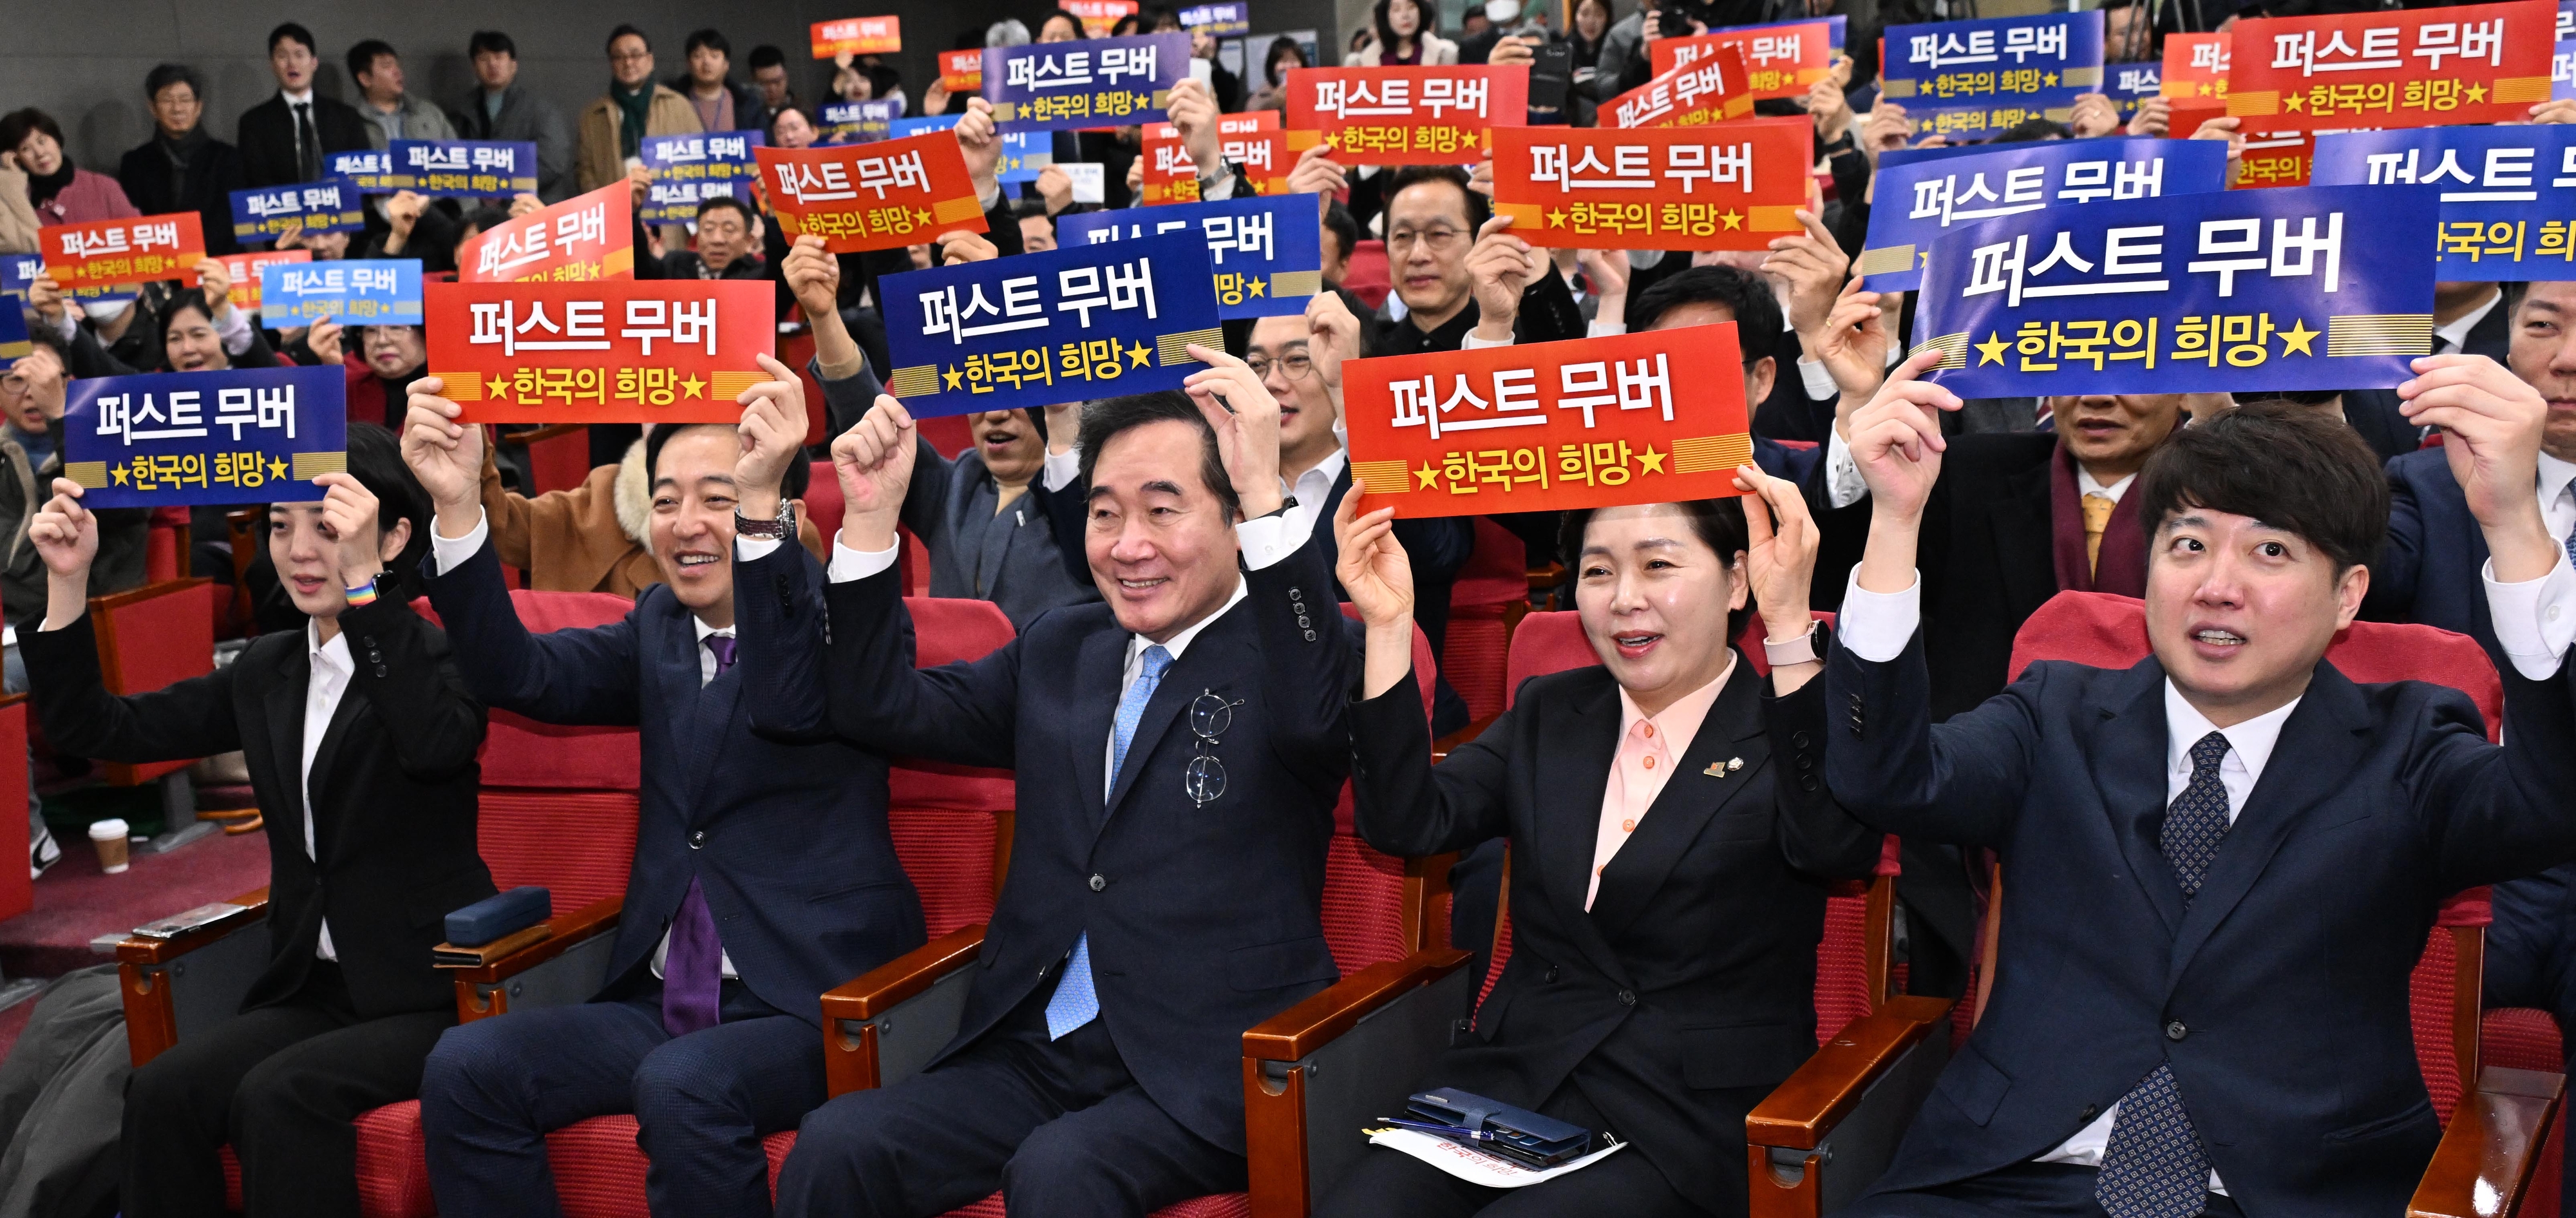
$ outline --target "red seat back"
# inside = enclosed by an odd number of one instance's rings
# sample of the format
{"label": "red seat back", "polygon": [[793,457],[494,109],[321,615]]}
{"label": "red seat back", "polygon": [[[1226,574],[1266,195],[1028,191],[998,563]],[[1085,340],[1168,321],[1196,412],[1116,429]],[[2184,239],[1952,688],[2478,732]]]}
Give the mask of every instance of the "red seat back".
{"label": "red seat back", "polygon": [[1529,605],[1526,547],[1520,538],[1487,517],[1473,517],[1475,545],[1470,557],[1451,590],[1448,625],[1440,659],[1441,670],[1467,705],[1470,720],[1482,722],[1499,714],[1506,705],[1504,685],[1510,634]]}
{"label": "red seat back", "polygon": [[[1352,789],[1346,780],[1336,802],[1336,831],[1329,845],[1321,914],[1326,940],[1345,976],[1370,964],[1402,958],[1421,946],[1423,920],[1438,918],[1437,925],[1445,928],[1447,909],[1417,910],[1407,908],[1407,860],[1376,851],[1356,835]],[[1413,631],[1413,668],[1427,723],[1438,671],[1426,637],[1417,625]],[[1340,606],[1344,617],[1358,619],[1357,608],[1346,602]]]}
{"label": "red seat back", "polygon": [[1390,264],[1385,244],[1382,240],[1370,239],[1357,242],[1350,255],[1348,267],[1340,285],[1355,295],[1372,310],[1381,308],[1392,287]]}
{"label": "red seat back", "polygon": [[804,506],[803,518],[812,521],[828,543],[839,528],[844,514],[844,499],[832,461],[827,460],[810,462],[808,487],[802,498]]}
{"label": "red seat back", "polygon": [[[2491,919],[2487,889],[2478,888],[2446,898],[2410,982],[2410,1006],[2420,1067],[2439,1117],[2446,1122],[2462,1091],[2462,1080],[2477,1077],[2477,1027],[2483,960],[2483,929]],[[2349,679],[2366,684],[2418,679],[2467,693],[2483,715],[2490,741],[2500,738],[2502,682],[2485,650],[2470,637],[2424,625],[2356,622],[2332,641],[2325,656]],[[2097,667],[2127,669],[2151,653],[2142,601],[2110,593],[2060,592],[2033,614],[2016,634],[2009,675],[2015,679],[2035,660],[2068,660]]]}
{"label": "red seat back", "polygon": [[[897,760],[889,769],[889,821],[896,852],[922,900],[928,934],[934,938],[989,918],[1008,852],[1007,822],[1015,806],[1014,775],[1011,770],[956,766],[911,758]],[[1016,632],[995,604],[979,600],[908,597],[905,602],[914,623],[917,666],[928,667],[981,658],[1009,642]]]}
{"label": "red seat back", "polygon": [[[213,671],[213,623],[210,580],[181,578],[92,598],[92,615],[104,684],[111,693],[130,696],[162,689],[179,681]],[[188,759],[143,763],[101,763],[95,772],[108,785],[136,786],[193,764]]]}

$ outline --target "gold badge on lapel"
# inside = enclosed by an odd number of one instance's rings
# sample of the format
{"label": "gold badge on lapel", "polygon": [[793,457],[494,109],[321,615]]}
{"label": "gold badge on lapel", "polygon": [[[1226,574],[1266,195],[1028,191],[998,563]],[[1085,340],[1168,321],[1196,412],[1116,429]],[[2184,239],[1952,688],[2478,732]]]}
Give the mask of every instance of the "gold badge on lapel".
{"label": "gold badge on lapel", "polygon": [[1722,778],[1742,768],[1743,764],[1742,760],[1739,756],[1722,763],[1713,762],[1704,770],[1704,774],[1708,776]]}

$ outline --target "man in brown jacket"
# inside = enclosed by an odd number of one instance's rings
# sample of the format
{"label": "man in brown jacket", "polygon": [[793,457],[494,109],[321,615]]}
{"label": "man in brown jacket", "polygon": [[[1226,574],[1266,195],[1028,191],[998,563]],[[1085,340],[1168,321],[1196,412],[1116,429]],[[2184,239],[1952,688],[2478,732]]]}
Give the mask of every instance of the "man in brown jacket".
{"label": "man in brown jacket", "polygon": [[586,193],[625,178],[630,158],[638,157],[640,140],[645,136],[697,133],[703,129],[693,106],[680,93],[653,81],[655,61],[645,34],[632,25],[621,25],[611,32],[607,46],[612,82],[607,92],[584,109],[578,122],[578,188]]}

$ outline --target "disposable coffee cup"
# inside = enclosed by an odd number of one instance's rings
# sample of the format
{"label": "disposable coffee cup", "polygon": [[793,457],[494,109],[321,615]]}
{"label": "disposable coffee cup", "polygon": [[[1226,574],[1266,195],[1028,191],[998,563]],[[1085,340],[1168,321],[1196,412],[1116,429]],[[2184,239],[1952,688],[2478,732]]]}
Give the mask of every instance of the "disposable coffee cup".
{"label": "disposable coffee cup", "polygon": [[124,820],[112,818],[93,823],[88,829],[88,834],[97,853],[102,870],[108,874],[124,873],[129,868],[129,827]]}

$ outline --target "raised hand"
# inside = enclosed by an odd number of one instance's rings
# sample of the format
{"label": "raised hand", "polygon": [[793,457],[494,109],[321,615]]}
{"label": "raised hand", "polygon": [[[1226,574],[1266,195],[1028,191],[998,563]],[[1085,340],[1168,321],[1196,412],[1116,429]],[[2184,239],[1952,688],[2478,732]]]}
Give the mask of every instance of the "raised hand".
{"label": "raised hand", "polygon": [[893,394],[881,394],[864,417],[832,442],[831,455],[844,498],[845,510],[839,544],[861,552],[882,552],[895,544],[901,508],[908,490],[916,453],[917,424]]}
{"label": "raised hand", "polygon": [[1797,485],[1771,476],[1749,463],[1738,468],[1734,485],[1747,493],[1743,503],[1749,531],[1746,577],[1756,606],[1772,638],[1794,637],[1809,618],[1809,596],[1820,539]]}
{"label": "raised hand", "polygon": [[1051,216],[1061,213],[1072,205],[1073,183],[1069,173],[1058,165],[1051,163],[1040,171],[1036,184],[1045,205],[1047,213]]}
{"label": "raised hand", "polygon": [[1314,193],[1322,196],[1325,204],[1347,185],[1347,171],[1342,165],[1330,158],[1331,149],[1327,144],[1319,143],[1302,151],[1289,173],[1287,189],[1289,193]]}
{"label": "raised hand", "polygon": [[1465,262],[1481,317],[1475,331],[1480,340],[1497,341],[1511,339],[1523,291],[1546,269],[1545,257],[1535,254],[1530,244],[1506,231],[1513,222],[1510,216],[1494,216],[1481,227]]}
{"label": "raised hand", "polygon": [[1310,296],[1305,316],[1309,332],[1309,354],[1325,388],[1333,395],[1338,409],[1343,360],[1360,358],[1360,322],[1351,312],[1338,293],[1327,291]]}
{"label": "raised hand", "polygon": [[1223,163],[1219,133],[1219,108],[1208,86],[1194,78],[1184,78],[1170,89],[1167,116],[1179,134],[1182,150],[1192,163],[1199,178],[1210,178],[1222,172]]}
{"label": "raised hand", "polygon": [[953,129],[980,199],[995,196],[999,191],[997,168],[1002,142],[992,115],[990,102],[979,96],[970,99],[967,111]]}
{"label": "raised hand", "polygon": [[307,347],[323,367],[343,363],[345,352],[344,341],[345,329],[336,318],[326,317],[314,323],[307,332]]}
{"label": "raised hand", "polygon": [[85,491],[68,478],[54,478],[50,487],[53,493],[29,523],[29,536],[49,572],[55,577],[86,584],[87,573],[96,555],[99,539],[94,515],[79,502]]}
{"label": "raised hand", "polygon": [[508,212],[511,219],[519,219],[543,209],[545,204],[537,194],[526,192],[519,192],[512,197]]}
{"label": "raised hand", "polygon": [[383,542],[394,539],[370,526],[379,526],[379,499],[354,476],[344,471],[326,472],[312,481],[323,488],[322,529],[325,536],[337,544],[336,564],[342,588],[353,588],[369,582],[384,569]]}
{"label": "raised hand", "polygon": [[1813,211],[1802,209],[1793,214],[1806,231],[1798,235],[1773,239],[1761,266],[1762,272],[1784,283],[1789,289],[1787,308],[1789,324],[1803,337],[1825,326],[1837,296],[1849,277],[1850,259]]}
{"label": "raised hand", "polygon": [[230,271],[221,260],[208,257],[199,259],[194,268],[199,277],[201,293],[211,320],[221,323],[232,307],[230,295],[233,284]]}
{"label": "raised hand", "polygon": [[1343,496],[1333,520],[1338,549],[1336,575],[1351,603],[1358,609],[1362,621],[1372,627],[1411,624],[1415,595],[1408,555],[1391,531],[1396,509],[1389,505],[1362,513],[1357,509],[1363,494],[1356,490]]}
{"label": "raised hand", "polygon": [[810,321],[828,314],[838,316],[837,298],[840,276],[838,260],[826,251],[824,238],[810,233],[797,237],[781,263],[781,273],[792,294]]}
{"label": "raised hand", "polygon": [[1940,470],[1941,454],[1946,447],[1937,411],[1959,409],[1964,403],[1945,387],[1917,379],[1932,370],[1944,356],[1940,350],[1926,350],[1913,355],[1892,371],[1870,402],[1850,419],[1848,444],[1874,500],[1874,518],[1917,522]]}
{"label": "raised hand", "polygon": [[2092,138],[2110,134],[2121,128],[2116,107],[2106,95],[2098,93],[2087,93],[2078,96],[2075,101],[2069,123],[2070,130],[2076,139]]}
{"label": "raised hand", "polygon": [[2410,423],[2442,427],[2446,460],[2472,513],[2487,536],[2499,582],[2518,582],[2544,576],[2560,556],[2542,520],[2533,490],[2537,477],[2537,457],[2549,407],[2538,392],[2486,356],[2456,354],[2424,357],[2411,361],[2417,376],[2397,386],[2401,413]]}
{"label": "raised hand", "polygon": [[[1844,79],[1838,79],[1832,72],[1811,85],[1805,97],[1808,113],[1813,121],[1816,138],[1828,144],[1840,139],[1850,127],[1855,117],[1847,99],[1846,88],[1848,68],[1844,67]],[[1837,60],[1838,67],[1850,64],[1850,57],[1844,56]]]}
{"label": "raised hand", "polygon": [[2171,104],[2169,99],[2159,96],[2150,96],[2142,99],[2138,109],[2125,128],[2129,135],[2159,137],[2167,134],[2170,124]]}
{"label": "raised hand", "polygon": [[1243,361],[1220,349],[1193,343],[1184,348],[1189,356],[1210,366],[1187,375],[1183,387],[1216,434],[1221,457],[1246,520],[1267,515],[1279,507],[1282,497],[1278,472],[1279,440],[1279,409],[1277,401]]}
{"label": "raised hand", "polygon": [[443,395],[443,380],[432,375],[415,381],[409,393],[401,444],[405,461],[430,496],[438,517],[438,535],[457,540],[469,534],[479,519],[484,437],[480,425],[457,423],[463,409]]}
{"label": "raised hand", "polygon": [[735,469],[738,509],[747,520],[776,519],[785,473],[802,455],[807,418],[801,381],[781,362],[767,355],[754,356],[769,379],[749,386],[735,399],[745,407],[737,430],[742,450]]}
{"label": "raised hand", "polygon": [[1812,333],[1801,327],[1800,338],[1811,345],[1808,354],[1822,364],[1846,398],[1867,399],[1883,382],[1891,337],[1880,293],[1865,290],[1859,277],[1846,282],[1824,322]]}
{"label": "raised hand", "polygon": [[1913,126],[1903,106],[1882,100],[1875,105],[1864,125],[1858,143],[1874,172],[1882,152],[1904,149],[1912,135]]}
{"label": "raised hand", "polygon": [[941,264],[988,261],[999,257],[998,250],[984,235],[963,230],[958,230],[940,234],[937,239]]}

